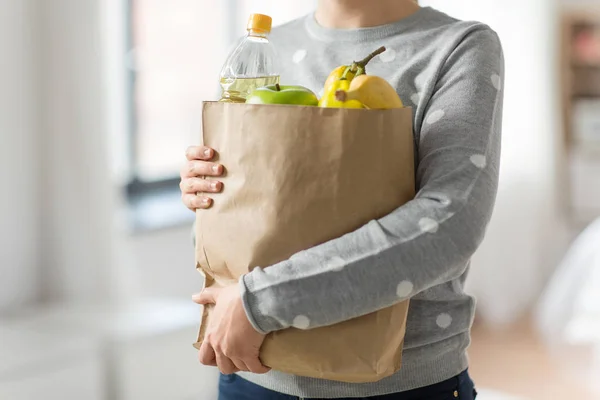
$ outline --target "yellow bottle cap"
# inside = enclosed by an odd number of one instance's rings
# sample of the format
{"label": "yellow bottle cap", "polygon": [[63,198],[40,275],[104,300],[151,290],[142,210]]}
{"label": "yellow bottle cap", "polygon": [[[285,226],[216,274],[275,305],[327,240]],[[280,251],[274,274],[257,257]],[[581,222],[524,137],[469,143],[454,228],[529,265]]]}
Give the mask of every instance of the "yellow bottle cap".
{"label": "yellow bottle cap", "polygon": [[263,33],[270,33],[272,24],[272,18],[269,16],[261,14],[251,14],[248,20],[247,29],[249,31],[251,30]]}

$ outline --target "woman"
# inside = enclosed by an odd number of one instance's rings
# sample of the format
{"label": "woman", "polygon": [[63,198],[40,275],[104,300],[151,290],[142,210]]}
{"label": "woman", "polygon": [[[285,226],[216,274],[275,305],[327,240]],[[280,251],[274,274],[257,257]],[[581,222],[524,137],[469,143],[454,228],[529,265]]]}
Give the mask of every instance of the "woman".
{"label": "woman", "polygon": [[[388,215],[349,234],[310,249],[266,269],[257,268],[240,279],[240,286],[217,290],[207,289],[193,299],[200,304],[215,304],[209,337],[198,354],[203,364],[218,366],[221,372],[220,399],[370,398],[385,399],[474,399],[476,390],[469,376],[467,355],[475,300],[463,291],[471,257],[481,242],[492,213],[498,182],[504,65],[502,49],[497,35],[486,24],[459,21],[431,8],[420,8],[413,0],[319,0],[316,12],[274,29],[271,35],[283,61],[282,82],[295,82],[317,90],[334,67],[362,57],[383,44],[388,50],[369,64],[369,73],[383,77],[393,84],[404,101],[414,109],[414,134],[417,147],[417,198]],[[292,376],[264,368],[257,357],[260,346],[267,333],[295,326],[304,330],[328,325],[369,313],[411,298],[401,371],[376,383],[352,384]],[[211,206],[210,193],[222,190],[227,178],[212,187],[201,176],[220,176],[224,167],[211,162],[215,150],[192,146],[187,153],[188,162],[181,174],[182,201],[192,210]],[[333,258],[344,260],[344,269],[327,261]]]}

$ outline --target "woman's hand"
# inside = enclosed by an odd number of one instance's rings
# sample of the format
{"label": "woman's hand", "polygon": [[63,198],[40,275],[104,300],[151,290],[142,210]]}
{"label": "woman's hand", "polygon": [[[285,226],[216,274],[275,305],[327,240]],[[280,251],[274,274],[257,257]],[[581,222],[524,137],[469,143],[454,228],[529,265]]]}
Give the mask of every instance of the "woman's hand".
{"label": "woman's hand", "polygon": [[186,207],[193,211],[199,208],[207,208],[211,206],[213,200],[206,194],[220,192],[223,186],[222,182],[214,179],[204,179],[210,176],[214,177],[222,175],[223,171],[223,166],[217,163],[211,162],[216,152],[211,148],[203,146],[190,146],[186,152],[186,157],[188,161],[181,170],[180,177],[181,175],[180,187],[182,194],[182,200]]}
{"label": "woman's hand", "polygon": [[205,289],[199,294],[192,296],[195,302],[202,305],[215,304],[206,328],[204,340],[199,351],[199,360],[203,365],[217,366],[223,374],[229,374],[239,371],[247,371],[260,374],[267,372],[271,369],[262,364],[259,358],[260,348],[266,336],[255,330],[249,321],[244,309],[238,285],[233,285],[225,288],[210,287]]}

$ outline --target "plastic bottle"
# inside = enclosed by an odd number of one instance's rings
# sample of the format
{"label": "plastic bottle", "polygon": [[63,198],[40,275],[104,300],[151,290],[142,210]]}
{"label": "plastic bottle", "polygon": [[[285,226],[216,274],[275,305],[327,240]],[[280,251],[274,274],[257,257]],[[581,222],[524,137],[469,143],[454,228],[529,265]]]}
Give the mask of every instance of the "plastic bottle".
{"label": "plastic bottle", "polygon": [[271,30],[272,18],[262,14],[251,14],[248,21],[246,35],[228,57],[220,73],[220,84],[222,88],[222,92],[220,101],[225,102],[243,103],[251,91],[259,87],[279,83],[280,78],[276,52],[273,45],[267,38]]}

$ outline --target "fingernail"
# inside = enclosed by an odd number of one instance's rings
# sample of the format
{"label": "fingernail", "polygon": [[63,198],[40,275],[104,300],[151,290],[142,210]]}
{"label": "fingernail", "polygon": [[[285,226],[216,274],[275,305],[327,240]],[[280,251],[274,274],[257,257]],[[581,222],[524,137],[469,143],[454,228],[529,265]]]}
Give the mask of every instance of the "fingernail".
{"label": "fingernail", "polygon": [[212,168],[213,172],[218,173],[219,171],[219,167],[221,166],[217,165],[213,165]]}
{"label": "fingernail", "polygon": [[211,183],[211,187],[213,190],[217,190],[219,185],[219,182],[213,182]]}
{"label": "fingernail", "polygon": [[204,204],[209,204],[210,202],[211,201],[207,198],[202,198],[201,202]]}
{"label": "fingernail", "polygon": [[211,149],[206,149],[204,150],[204,154],[206,157],[210,157],[211,155]]}

